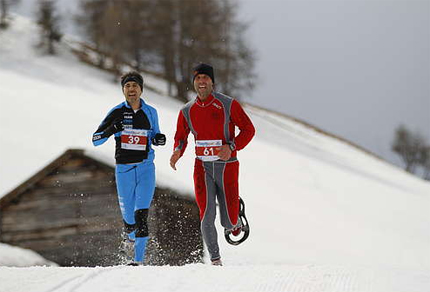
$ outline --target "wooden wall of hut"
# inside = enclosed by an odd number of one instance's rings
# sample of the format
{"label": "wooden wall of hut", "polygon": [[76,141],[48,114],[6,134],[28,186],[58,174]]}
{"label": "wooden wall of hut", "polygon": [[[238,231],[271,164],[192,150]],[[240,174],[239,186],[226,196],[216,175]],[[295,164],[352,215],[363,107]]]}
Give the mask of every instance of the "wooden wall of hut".
{"label": "wooden wall of hut", "polygon": [[[85,155],[82,150],[68,150],[67,152],[12,192],[3,197],[0,203],[0,241],[9,244],[34,250],[47,259],[57,263],[62,266],[105,266],[121,264],[123,260],[118,252],[123,224],[118,204],[113,167]],[[150,240],[148,244],[147,263],[151,265],[180,265],[202,261],[203,249],[199,225],[198,208],[192,198],[181,196],[168,189],[157,188],[149,215]]]}

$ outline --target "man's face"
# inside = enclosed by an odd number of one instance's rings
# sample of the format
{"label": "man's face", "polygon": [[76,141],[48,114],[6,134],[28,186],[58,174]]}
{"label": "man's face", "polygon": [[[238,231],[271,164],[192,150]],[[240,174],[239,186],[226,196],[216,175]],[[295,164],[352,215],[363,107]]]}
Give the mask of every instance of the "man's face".
{"label": "man's face", "polygon": [[123,93],[127,101],[131,104],[138,102],[140,97],[142,93],[142,91],[138,83],[137,83],[133,81],[130,81],[126,83],[123,88]]}
{"label": "man's face", "polygon": [[208,97],[210,95],[213,90],[213,84],[212,80],[208,75],[204,74],[199,74],[195,77],[194,82],[194,87],[199,97],[204,98]]}

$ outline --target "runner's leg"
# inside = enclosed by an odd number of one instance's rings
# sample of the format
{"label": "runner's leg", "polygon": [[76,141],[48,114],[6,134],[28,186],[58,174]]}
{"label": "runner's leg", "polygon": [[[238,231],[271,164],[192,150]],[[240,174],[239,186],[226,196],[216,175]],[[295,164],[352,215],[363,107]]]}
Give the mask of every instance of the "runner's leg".
{"label": "runner's leg", "polygon": [[133,240],[134,238],[135,221],[134,212],[135,193],[136,183],[136,177],[135,173],[136,165],[129,165],[117,164],[116,167],[116,182],[119,205],[125,226],[125,230]]}
{"label": "runner's leg", "polygon": [[215,169],[216,170],[215,177],[217,188],[217,197],[219,204],[221,220],[221,225],[227,229],[231,229],[238,224],[239,208],[239,197],[238,178],[239,164],[238,160],[233,162],[217,162]]}
{"label": "runner's leg", "polygon": [[136,197],[134,209],[134,213],[136,225],[135,255],[135,262],[143,262],[145,258],[146,246],[149,236],[148,224],[147,224],[149,208],[153,198],[155,190],[155,167],[153,161],[145,161],[140,163],[136,171],[137,178]]}
{"label": "runner's leg", "polygon": [[198,159],[195,160],[194,179],[196,199],[200,212],[201,228],[202,236],[210,255],[211,260],[215,260],[220,258],[219,248],[217,240],[217,231],[215,227],[216,207],[216,188],[213,177],[213,162],[203,162]]}

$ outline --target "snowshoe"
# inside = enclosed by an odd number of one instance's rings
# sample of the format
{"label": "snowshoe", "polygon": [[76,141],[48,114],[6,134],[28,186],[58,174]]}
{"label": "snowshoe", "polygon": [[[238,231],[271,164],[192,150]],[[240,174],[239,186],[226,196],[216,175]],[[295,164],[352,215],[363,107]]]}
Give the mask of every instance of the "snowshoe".
{"label": "snowshoe", "polygon": [[[238,245],[245,241],[248,237],[250,232],[250,228],[247,219],[245,215],[245,206],[244,202],[242,198],[239,198],[240,205],[239,210],[239,214],[238,223],[241,223],[239,227],[235,229],[225,229],[224,232],[225,237],[228,243],[234,245]],[[235,238],[238,237],[238,239]]]}
{"label": "snowshoe", "polygon": [[126,233],[122,234],[122,240],[118,249],[119,249],[119,255],[120,261],[123,265],[124,264],[128,263],[133,260],[134,256],[134,241],[130,240],[127,235]]}
{"label": "snowshoe", "polygon": [[134,261],[130,261],[125,265],[130,266],[143,266],[143,263],[142,262],[138,262],[133,260]]}

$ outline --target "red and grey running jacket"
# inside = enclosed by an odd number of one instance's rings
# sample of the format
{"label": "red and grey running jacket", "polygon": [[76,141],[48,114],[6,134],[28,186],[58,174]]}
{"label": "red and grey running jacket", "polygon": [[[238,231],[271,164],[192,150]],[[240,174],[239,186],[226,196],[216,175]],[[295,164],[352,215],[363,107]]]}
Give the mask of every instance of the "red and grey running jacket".
{"label": "red and grey running jacket", "polygon": [[[205,161],[218,159],[213,150],[224,144],[228,144],[232,150],[232,159],[236,159],[237,151],[243,149],[251,140],[255,133],[255,129],[250,119],[243,109],[239,102],[232,98],[223,94],[214,91],[203,103],[198,97],[186,104],[179,113],[175,137],[174,150],[181,150],[181,157],[187,146],[187,139],[190,131],[193,133],[196,144],[196,152],[197,158]],[[235,127],[237,126],[240,131],[238,136],[236,136]]]}

